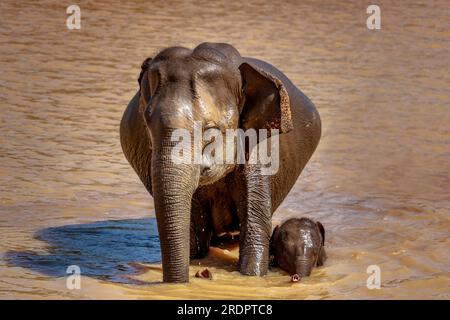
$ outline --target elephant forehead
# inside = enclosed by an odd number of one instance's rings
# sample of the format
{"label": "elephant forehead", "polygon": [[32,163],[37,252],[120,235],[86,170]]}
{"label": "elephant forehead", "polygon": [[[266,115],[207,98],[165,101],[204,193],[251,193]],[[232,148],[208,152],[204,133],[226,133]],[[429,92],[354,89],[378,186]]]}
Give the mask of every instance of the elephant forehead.
{"label": "elephant forehead", "polygon": [[224,84],[218,83],[215,84],[207,83],[203,80],[196,80],[193,108],[194,118],[201,119],[208,124],[215,125],[224,128],[233,128],[237,127],[238,117],[238,110],[232,96],[224,89]]}
{"label": "elephant forehead", "polygon": [[218,78],[227,79],[227,81],[235,81],[240,79],[240,73],[238,68],[231,64],[225,61],[221,62],[215,60],[202,57],[190,56],[178,56],[153,62],[151,68],[159,69],[159,71],[162,77],[171,80],[186,80],[193,81],[198,78],[207,80],[208,82]]}
{"label": "elephant forehead", "polygon": [[174,46],[176,47],[170,47],[163,50],[158,53],[153,60],[154,61],[162,61],[172,59],[179,57],[184,57],[189,56],[192,52],[193,51],[189,49],[184,47]]}
{"label": "elephant forehead", "polygon": [[304,247],[306,248],[310,248],[314,247],[314,242],[311,235],[311,232],[310,232],[306,230],[300,229],[299,235],[300,233],[300,239],[303,244]]}
{"label": "elephant forehead", "polygon": [[163,82],[167,81],[170,82],[177,82],[187,80],[188,82],[191,78],[193,73],[195,73],[194,67],[187,62],[183,59],[170,59],[172,60],[161,62],[154,66],[154,68],[158,69],[160,75]]}

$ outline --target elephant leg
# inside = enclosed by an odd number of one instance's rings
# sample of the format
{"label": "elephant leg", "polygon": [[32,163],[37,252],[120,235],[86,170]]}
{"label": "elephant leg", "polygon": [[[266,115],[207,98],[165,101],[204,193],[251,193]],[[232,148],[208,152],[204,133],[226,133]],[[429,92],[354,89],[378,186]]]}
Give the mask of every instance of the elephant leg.
{"label": "elephant leg", "polygon": [[208,254],[210,245],[211,235],[212,237],[211,225],[208,213],[202,205],[200,201],[194,196],[192,200],[191,212],[190,235],[190,257],[196,259],[204,258]]}
{"label": "elephant leg", "polygon": [[245,275],[257,275],[261,276],[267,273],[269,262],[269,245],[272,227],[271,226],[271,220],[272,210],[269,177],[261,174],[259,166],[255,165],[253,166],[245,166],[243,172],[243,176],[245,183],[245,191],[240,198],[238,209],[238,214],[241,222],[240,233],[240,240],[239,263],[240,272]]}

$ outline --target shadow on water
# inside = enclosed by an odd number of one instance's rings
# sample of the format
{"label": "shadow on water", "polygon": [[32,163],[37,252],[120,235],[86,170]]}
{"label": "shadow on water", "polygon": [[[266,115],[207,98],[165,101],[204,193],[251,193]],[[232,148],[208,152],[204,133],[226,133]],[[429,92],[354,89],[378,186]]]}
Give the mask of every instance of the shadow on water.
{"label": "shadow on water", "polygon": [[42,229],[35,234],[35,238],[49,244],[48,253],[38,253],[27,251],[10,251],[6,253],[5,258],[8,264],[29,269],[49,276],[58,277],[67,276],[66,270],[69,265],[78,265],[83,275],[115,282],[123,282],[130,283],[130,279],[123,276],[138,273],[138,263],[156,263],[161,261],[158,232],[155,218],[143,219],[111,220],[84,224],[70,225]]}

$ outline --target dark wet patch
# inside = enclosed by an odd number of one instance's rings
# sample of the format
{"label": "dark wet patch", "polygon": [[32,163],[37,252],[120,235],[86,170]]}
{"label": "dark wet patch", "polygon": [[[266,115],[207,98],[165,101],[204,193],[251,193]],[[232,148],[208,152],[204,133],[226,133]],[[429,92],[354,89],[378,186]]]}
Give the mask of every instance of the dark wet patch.
{"label": "dark wet patch", "polygon": [[82,276],[88,276],[109,281],[125,283],[130,283],[134,282],[126,276],[140,273],[139,264],[143,263],[147,264],[161,262],[161,256],[157,226],[155,218],[143,219],[112,220],[83,224],[70,225],[48,228],[40,230],[35,234],[35,238],[45,242],[50,246],[47,253],[37,253],[30,251],[9,251],[3,257],[9,265],[25,268],[53,277],[64,277],[69,275],[66,271],[68,266],[75,265],[80,267]]}

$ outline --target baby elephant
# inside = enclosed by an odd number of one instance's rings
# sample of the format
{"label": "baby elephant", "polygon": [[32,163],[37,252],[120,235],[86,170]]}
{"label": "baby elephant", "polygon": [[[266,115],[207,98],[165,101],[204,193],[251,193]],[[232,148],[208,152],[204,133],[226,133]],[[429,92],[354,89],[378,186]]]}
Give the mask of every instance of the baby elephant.
{"label": "baby elephant", "polygon": [[274,229],[270,243],[270,247],[273,266],[278,266],[291,274],[291,281],[296,282],[302,278],[310,275],[313,267],[323,265],[326,255],[324,247],[325,237],[325,231],[323,226],[320,222],[316,222],[307,218],[291,218],[282,224]]}

